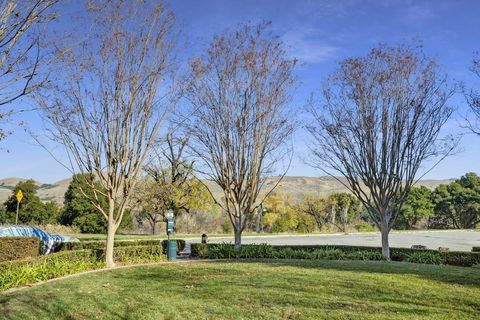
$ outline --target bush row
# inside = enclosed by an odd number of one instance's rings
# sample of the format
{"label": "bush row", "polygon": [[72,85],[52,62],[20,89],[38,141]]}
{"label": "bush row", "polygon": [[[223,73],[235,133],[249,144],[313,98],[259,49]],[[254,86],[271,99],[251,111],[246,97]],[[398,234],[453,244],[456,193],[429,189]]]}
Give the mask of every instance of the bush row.
{"label": "bush row", "polygon": [[35,237],[0,237],[0,262],[13,260],[22,259],[30,257],[35,257],[39,255],[40,245],[39,238]]}
{"label": "bush row", "polygon": [[103,263],[98,262],[95,253],[91,250],[79,250],[77,251],[70,251],[55,253],[50,255],[27,259],[0,263],[0,290],[6,290],[12,288],[71,274],[102,267]]}
{"label": "bush row", "polygon": [[[104,261],[105,253],[105,249],[84,249],[80,250],[73,250],[63,251],[40,257],[6,262],[0,263],[0,291],[7,290],[12,288],[59,277],[84,271],[102,268],[105,266]],[[161,247],[157,245],[153,246],[140,246],[118,247],[114,249],[114,261],[124,264],[129,264],[155,262],[165,260],[165,256],[162,252]]]}
{"label": "bush row", "polygon": [[[254,258],[291,259],[318,259],[341,260],[382,260],[384,259],[381,253],[381,248],[374,247],[354,246],[333,245],[289,246],[272,246],[264,244],[256,245],[242,245],[241,249],[237,251],[232,244],[223,243],[221,244],[191,244],[191,253],[192,257],[211,259]],[[468,252],[442,251],[423,249],[395,248],[391,248],[391,259],[394,261],[401,261],[430,264],[444,264],[469,267],[480,264],[480,252]]]}
{"label": "bush row", "polygon": [[[60,250],[74,250],[91,249],[95,250],[100,249],[104,249],[106,245],[106,241],[85,241],[81,242],[75,242],[63,243],[60,248]],[[166,253],[167,244],[167,240],[159,241],[161,240],[124,240],[120,241],[114,241],[114,247],[119,247],[142,246],[157,246],[161,245],[163,248],[163,252]],[[176,239],[177,243],[177,252],[183,251],[186,245],[185,240],[181,239]]]}
{"label": "bush row", "polygon": [[480,252],[480,247],[472,247],[472,252]]}

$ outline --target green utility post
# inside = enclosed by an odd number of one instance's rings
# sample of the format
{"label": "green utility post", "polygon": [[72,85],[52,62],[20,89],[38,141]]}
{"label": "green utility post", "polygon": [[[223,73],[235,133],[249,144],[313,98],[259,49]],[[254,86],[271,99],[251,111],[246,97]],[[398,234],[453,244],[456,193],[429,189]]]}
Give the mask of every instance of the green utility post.
{"label": "green utility post", "polygon": [[174,214],[172,209],[169,209],[166,214],[167,222],[166,226],[168,239],[167,244],[167,255],[168,261],[176,261],[176,258],[177,244],[176,240],[170,240],[170,235],[174,232],[175,226]]}

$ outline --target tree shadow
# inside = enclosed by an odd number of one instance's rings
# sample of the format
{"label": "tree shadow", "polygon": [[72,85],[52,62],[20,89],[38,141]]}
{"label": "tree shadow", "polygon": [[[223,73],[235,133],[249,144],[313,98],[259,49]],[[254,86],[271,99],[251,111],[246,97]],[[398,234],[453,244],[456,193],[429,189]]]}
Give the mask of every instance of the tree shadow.
{"label": "tree shadow", "polygon": [[248,264],[255,263],[264,263],[271,266],[286,267],[298,267],[310,269],[323,269],[343,271],[355,271],[369,273],[394,274],[408,274],[440,282],[471,287],[480,287],[480,269],[475,267],[463,267],[440,265],[433,265],[404,262],[384,261],[324,260],[282,259],[240,259],[231,261]]}
{"label": "tree shadow", "polygon": [[[41,286],[34,289],[39,290],[33,294],[21,294],[21,291],[16,293],[0,295],[0,319],[10,320],[25,319],[63,319],[67,320],[92,319],[92,314],[85,310],[72,309],[72,305],[67,301],[63,300],[61,296],[52,295],[50,290],[41,293]],[[132,320],[139,318],[132,315],[134,309],[129,304],[118,307],[112,304],[104,302],[101,299],[91,298],[87,307],[97,311],[106,319]],[[85,293],[79,292],[62,287],[62,289],[56,288],[73,299],[71,300],[80,302],[86,300]],[[23,312],[29,312],[25,315]],[[10,303],[14,304],[13,308]]]}

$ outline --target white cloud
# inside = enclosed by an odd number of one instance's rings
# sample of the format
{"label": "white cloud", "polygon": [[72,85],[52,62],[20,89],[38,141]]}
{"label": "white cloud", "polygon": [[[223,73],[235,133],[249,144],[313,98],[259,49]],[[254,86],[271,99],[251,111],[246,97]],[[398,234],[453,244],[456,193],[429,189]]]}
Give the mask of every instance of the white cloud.
{"label": "white cloud", "polygon": [[335,58],[338,52],[338,47],[327,43],[321,39],[321,35],[318,30],[305,28],[306,29],[298,29],[290,31],[284,34],[282,38],[286,45],[288,54],[293,58],[297,58],[300,62],[309,63],[320,63]]}

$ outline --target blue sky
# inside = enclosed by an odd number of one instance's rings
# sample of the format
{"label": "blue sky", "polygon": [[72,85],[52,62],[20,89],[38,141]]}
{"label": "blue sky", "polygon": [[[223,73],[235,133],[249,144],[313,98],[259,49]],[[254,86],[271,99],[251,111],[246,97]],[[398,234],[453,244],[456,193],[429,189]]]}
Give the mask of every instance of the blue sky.
{"label": "blue sky", "polygon": [[[380,43],[391,45],[414,41],[421,41],[427,54],[436,59],[452,81],[462,81],[468,87],[480,87],[480,82],[469,73],[468,69],[475,52],[480,50],[480,20],[478,16],[480,1],[455,0],[407,1],[393,0],[379,1],[357,0],[331,1],[313,0],[309,1],[251,0],[236,1],[220,0],[179,0],[168,2],[177,16],[177,21],[183,32],[183,56],[188,57],[196,54],[209,43],[213,35],[235,28],[238,24],[248,22],[255,23],[266,20],[272,22],[272,30],[282,38],[290,55],[299,59],[300,64],[296,71],[300,82],[294,93],[292,108],[301,109],[308,97],[319,90],[323,79],[336,68],[338,61],[351,56],[365,55],[370,49]],[[47,152],[37,145],[27,133],[20,129],[0,144],[0,178],[9,177],[33,178],[43,182],[53,182],[67,177],[71,174],[51,159]],[[480,137],[466,134],[461,143],[461,152],[447,159],[428,174],[427,178],[445,178],[458,177],[468,171],[480,172]],[[300,175],[317,176],[322,174],[304,164],[302,159],[308,157],[308,137],[299,130],[291,140],[297,154],[288,175]],[[445,133],[458,133],[462,118],[466,111],[465,100],[458,93],[450,102],[459,108],[457,114],[445,127]],[[41,134],[41,121],[35,113],[21,114],[30,129]],[[78,3],[74,1],[59,9],[61,15],[63,10],[71,12],[77,9]],[[60,26],[68,29],[68,21],[63,21]]]}

